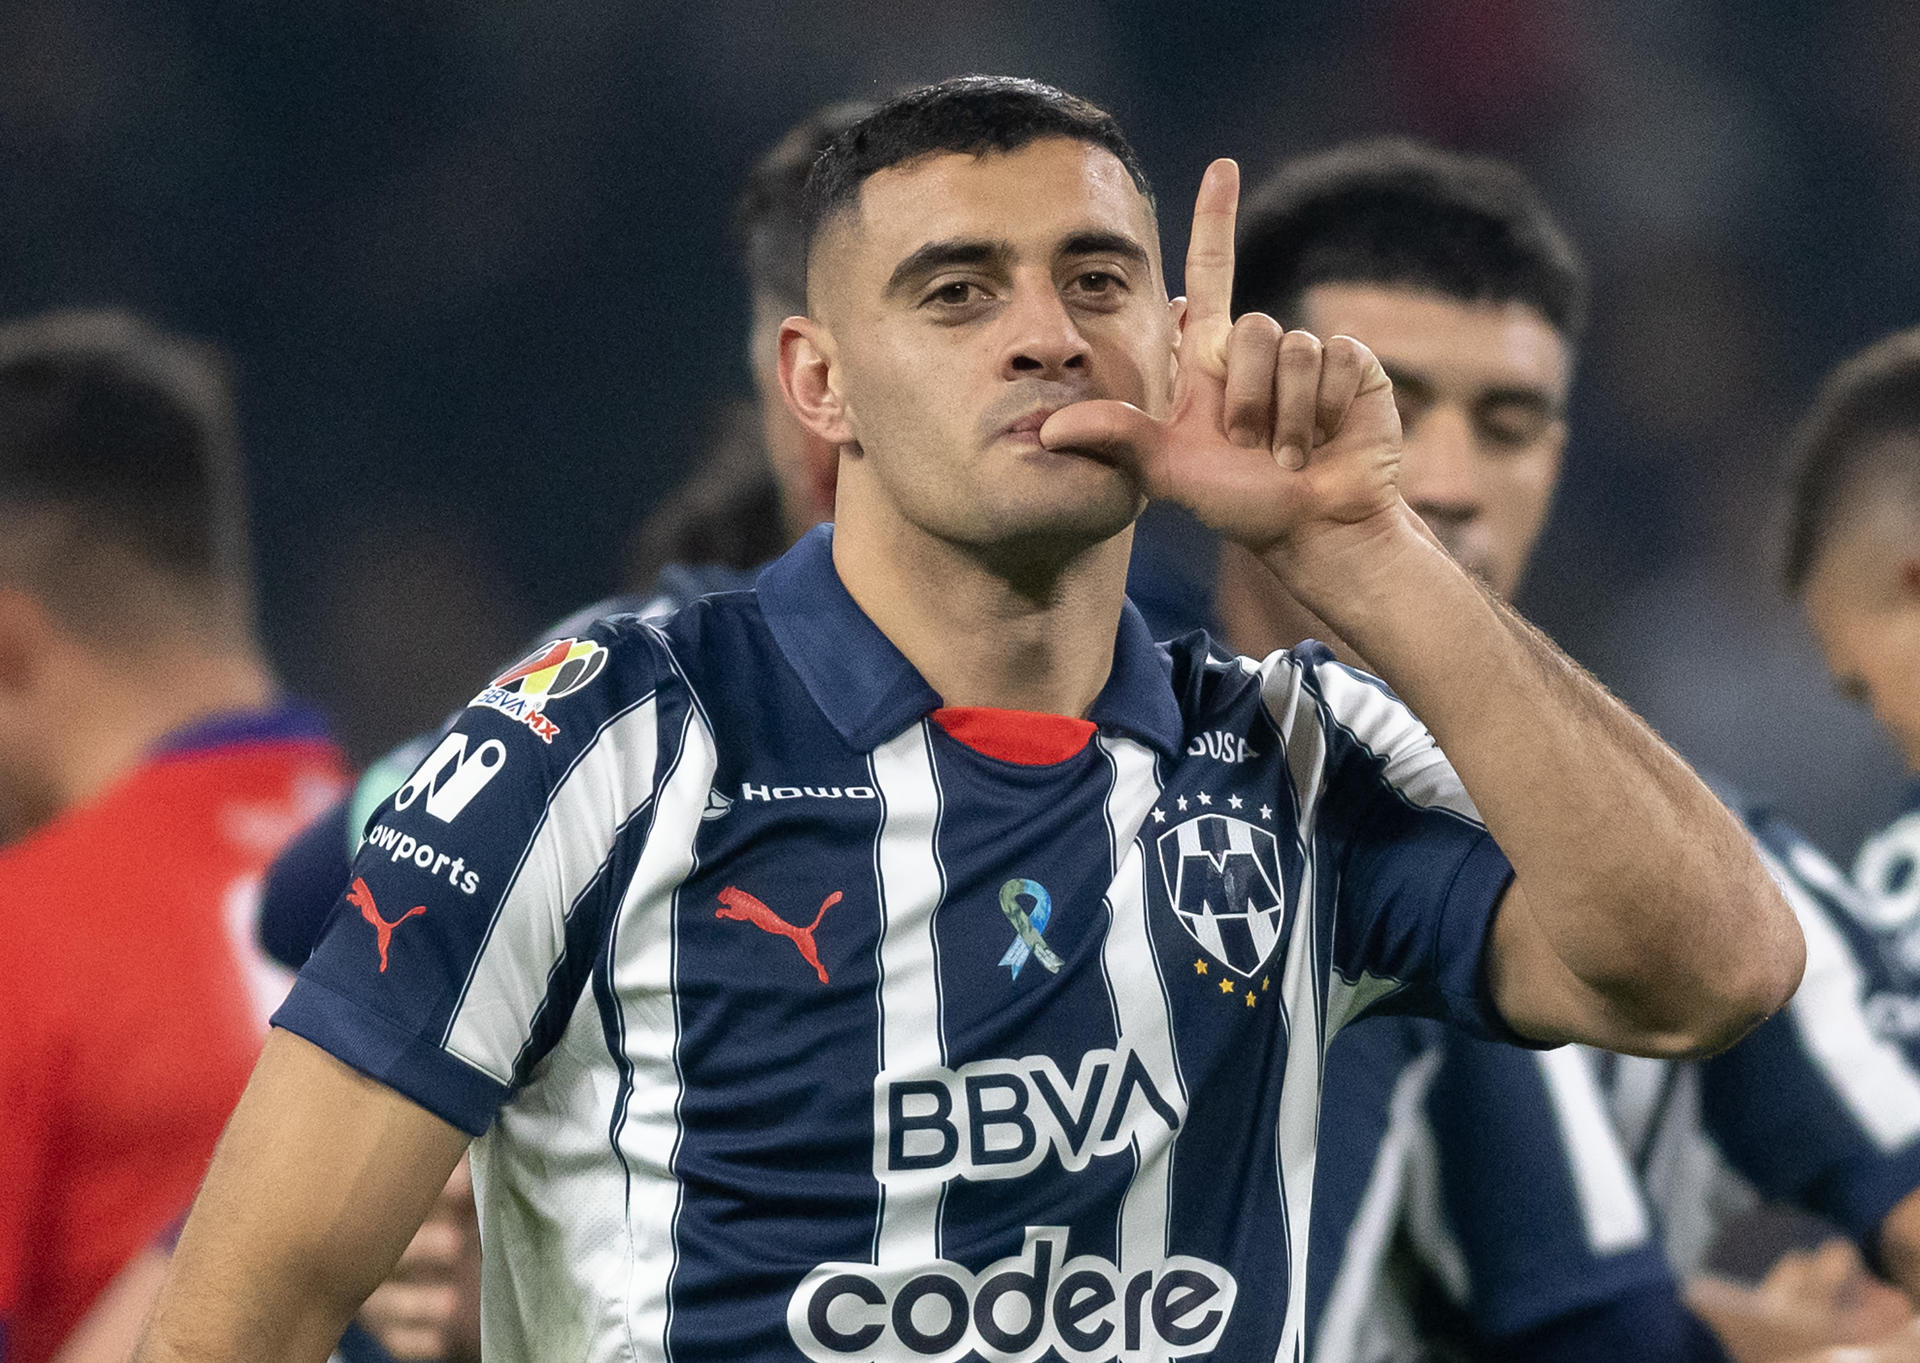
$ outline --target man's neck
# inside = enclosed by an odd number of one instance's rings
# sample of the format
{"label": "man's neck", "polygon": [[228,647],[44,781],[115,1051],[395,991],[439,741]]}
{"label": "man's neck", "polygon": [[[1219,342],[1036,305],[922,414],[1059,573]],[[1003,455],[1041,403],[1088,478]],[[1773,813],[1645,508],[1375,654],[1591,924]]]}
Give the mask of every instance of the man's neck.
{"label": "man's neck", "polygon": [[1062,563],[1013,574],[974,551],[902,527],[888,533],[855,523],[836,526],[833,547],[834,567],[850,595],[949,706],[978,706],[1085,717],[1110,673],[1132,537],[1129,530]]}
{"label": "man's neck", "polygon": [[142,653],[137,671],[118,660],[112,665],[97,668],[76,687],[73,703],[57,720],[58,748],[53,754],[52,785],[63,810],[87,802],[137,767],[164,737],[195,723],[224,713],[263,708],[273,703],[278,692],[267,666],[252,650],[210,651],[183,649]]}

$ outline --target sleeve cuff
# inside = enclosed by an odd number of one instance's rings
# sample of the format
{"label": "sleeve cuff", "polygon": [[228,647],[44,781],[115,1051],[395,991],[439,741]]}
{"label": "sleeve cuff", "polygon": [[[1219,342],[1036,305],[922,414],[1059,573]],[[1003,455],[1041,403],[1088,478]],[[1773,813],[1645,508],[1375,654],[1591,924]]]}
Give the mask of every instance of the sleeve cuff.
{"label": "sleeve cuff", "polygon": [[271,1024],[303,1037],[349,1065],[475,1137],[483,1135],[512,1090],[441,1048],[403,1030],[387,1019],[305,975],[300,975],[287,999],[271,1018]]}
{"label": "sleeve cuff", "polygon": [[1522,1035],[1511,1027],[1494,1002],[1487,968],[1492,948],[1492,931],[1500,898],[1515,877],[1510,863],[1489,832],[1481,835],[1462,860],[1448,889],[1435,941],[1436,979],[1451,1021],[1486,1039],[1537,1050],[1551,1049],[1559,1043],[1544,1042]]}

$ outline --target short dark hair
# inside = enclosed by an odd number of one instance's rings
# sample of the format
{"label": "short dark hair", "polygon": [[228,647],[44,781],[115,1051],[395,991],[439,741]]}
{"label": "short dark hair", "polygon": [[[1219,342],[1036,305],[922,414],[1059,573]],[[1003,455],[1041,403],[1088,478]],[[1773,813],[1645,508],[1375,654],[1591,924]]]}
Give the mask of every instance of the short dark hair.
{"label": "short dark hair", "polygon": [[223,357],[209,345],[158,330],[121,311],[68,311],[0,324],[0,509],[18,546],[29,524],[61,527],[42,563],[22,568],[49,601],[97,605],[110,594],[105,584],[84,582],[86,556],[108,553],[169,578],[209,605],[245,608],[245,530],[234,410]]}
{"label": "short dark hair", "polygon": [[805,259],[808,228],[805,187],[814,163],[832,140],[878,108],[874,101],[850,100],[822,108],[794,126],[754,162],[734,207],[733,236],[755,297],[767,299],[788,312],[801,312],[805,306]]}
{"label": "short dark hair", "polygon": [[809,250],[823,225],[856,202],[863,183],[879,171],[937,153],[979,154],[1016,151],[1043,137],[1066,137],[1105,149],[1118,159],[1142,195],[1152,202],[1152,190],[1138,157],[1111,115],[1088,101],[1032,79],[968,74],[898,94],[832,139],[814,163],[806,185],[806,246]]}
{"label": "short dark hair", "polygon": [[1790,594],[1802,591],[1827,537],[1848,498],[1871,473],[1892,474],[1904,483],[1908,497],[1920,509],[1920,327],[1887,336],[1838,366],[1823,383],[1810,410],[1797,429],[1790,447],[1784,580]]}
{"label": "short dark hair", "polygon": [[1515,167],[1493,158],[1456,153],[1400,137],[1355,141],[1287,164],[1255,191],[1241,217],[1236,256],[1235,311],[1264,310],[1290,320],[1307,289],[1325,283],[1361,283],[1410,288],[1471,302],[1519,302],[1533,308],[1566,339],[1577,338],[1585,323],[1588,281],[1579,254],[1533,187]]}

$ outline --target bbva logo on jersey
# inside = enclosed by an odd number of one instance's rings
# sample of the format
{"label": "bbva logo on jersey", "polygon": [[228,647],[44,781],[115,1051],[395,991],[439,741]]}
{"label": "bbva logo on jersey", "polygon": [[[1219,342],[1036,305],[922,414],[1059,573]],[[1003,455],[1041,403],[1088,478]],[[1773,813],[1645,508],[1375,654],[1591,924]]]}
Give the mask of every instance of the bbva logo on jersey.
{"label": "bbva logo on jersey", "polygon": [[424,794],[424,810],[440,822],[452,822],[505,765],[506,747],[499,739],[487,739],[469,752],[467,735],[457,732],[449,733],[393,796],[395,810],[407,810]]}
{"label": "bbva logo on jersey", "polygon": [[1181,822],[1161,835],[1156,844],[1163,877],[1176,920],[1211,957],[1243,976],[1253,976],[1269,958],[1282,937],[1286,905],[1277,840],[1269,831],[1228,815],[1209,813]]}

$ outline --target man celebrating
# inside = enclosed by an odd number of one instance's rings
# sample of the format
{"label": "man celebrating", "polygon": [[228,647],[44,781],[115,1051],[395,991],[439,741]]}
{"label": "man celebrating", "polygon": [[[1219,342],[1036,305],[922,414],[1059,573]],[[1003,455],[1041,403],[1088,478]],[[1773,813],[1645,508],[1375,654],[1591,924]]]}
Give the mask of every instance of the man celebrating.
{"label": "man celebrating", "polygon": [[[1110,117],[1034,82],[969,77],[901,95],[834,141],[812,172],[807,316],[781,327],[781,385],[799,420],[840,449],[836,527],[814,531],[745,593],[697,602],[659,628],[608,620],[501,674],[378,817],[355,871],[359,907],[338,911],[289,1001],[189,1224],[141,1359],[317,1358],[398,1252],[471,1135],[485,1240],[485,1348],[513,1358],[893,1359],[1291,1356],[1299,1348],[1322,1032],[1372,1006],[1427,1012],[1494,1035],[1682,1054],[1726,1044],[1787,997],[1801,969],[1798,931],[1731,818],[1670,752],[1450,562],[1395,491],[1399,429],[1388,382],[1365,347],[1229,316],[1237,171],[1216,161],[1197,199],[1185,300],[1167,301],[1146,178]],[[1155,648],[1122,595],[1133,521],[1147,495],[1173,498],[1259,554],[1293,592],[1374,660],[1435,736],[1383,689],[1310,647],[1257,664]]]}

